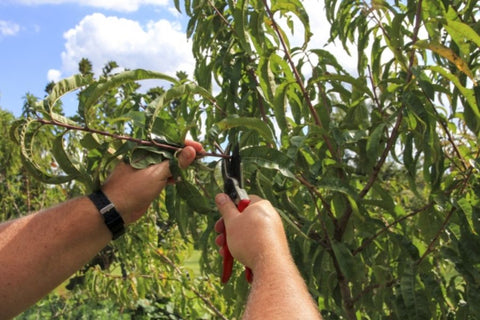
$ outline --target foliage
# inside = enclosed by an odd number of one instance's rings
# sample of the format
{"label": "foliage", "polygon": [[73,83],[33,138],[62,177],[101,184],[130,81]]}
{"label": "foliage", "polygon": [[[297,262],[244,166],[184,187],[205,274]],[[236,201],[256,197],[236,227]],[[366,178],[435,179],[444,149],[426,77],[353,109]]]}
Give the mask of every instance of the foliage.
{"label": "foliage", "polygon": [[[0,196],[0,221],[5,221],[20,216],[33,210],[37,210],[56,203],[56,201],[64,199],[68,196],[60,186],[47,188],[40,182],[30,177],[26,171],[22,164],[18,147],[9,138],[9,130],[15,119],[11,113],[0,109]],[[38,143],[45,145],[49,142],[44,140]]]}
{"label": "foliage", "polygon": [[[158,143],[146,136],[146,129],[139,124],[148,117],[148,112],[157,113],[155,123],[146,122],[145,126],[152,125],[147,134],[155,133],[156,127],[161,125],[161,134],[169,139],[183,140],[175,125],[176,121],[172,114],[159,112],[154,109],[143,111],[143,105],[147,103],[173,103],[168,107],[176,113],[174,97],[178,96],[175,90],[182,92],[199,90],[182,80],[183,74],[179,72],[180,80],[161,74],[142,70],[126,71],[119,74],[112,73],[116,63],[110,62],[105,68],[101,77],[95,80],[92,74],[80,74],[47,87],[48,97],[41,102],[30,96],[24,108],[24,116],[12,123],[12,116],[2,129],[10,128],[11,138],[21,146],[12,155],[15,161],[8,161],[18,167],[27,170],[41,190],[59,190],[65,192],[64,198],[48,194],[48,203],[31,209],[37,210],[68,197],[83,195],[97,187],[121,155],[125,156],[138,166],[147,165],[142,150],[157,150]],[[49,318],[104,317],[108,314],[123,317],[170,319],[192,318],[197,319],[226,318],[223,298],[217,295],[220,286],[196,270],[183,267],[184,263],[194,250],[191,233],[176,224],[175,217],[165,209],[165,194],[150,207],[146,215],[126,236],[107,247],[88,264],[55,292],[18,318]],[[78,98],[82,102],[82,93],[87,92],[89,98],[95,94],[100,98],[90,110],[83,101],[80,108],[86,112],[69,117],[63,115],[60,96],[80,88]],[[139,86],[132,79],[138,80],[146,77],[170,80],[178,86],[172,89],[153,88],[142,94],[138,92]],[[206,217],[196,221],[192,228],[199,233],[210,223]],[[175,204],[175,214],[187,217],[186,204]],[[153,160],[158,161],[171,155],[168,151],[152,154]],[[7,199],[3,202],[20,206],[24,199]],[[14,217],[29,212],[21,207]],[[21,179],[30,179],[26,172],[19,172]],[[80,71],[90,62],[83,60],[80,64]],[[5,149],[10,148],[13,142],[7,140]],[[15,177],[11,172],[5,176]],[[7,207],[6,212],[13,212]]]}
{"label": "foliage", "polygon": [[[172,155],[151,138],[157,135],[179,144],[188,133],[211,151],[237,140],[242,147],[247,191],[268,198],[283,216],[295,259],[325,319],[425,319],[476,318],[480,304],[478,199],[479,195],[479,154],[477,145],[480,125],[480,90],[477,84],[479,45],[478,6],[475,1],[347,1],[325,0],[326,18],[330,24],[330,42],[340,45],[356,60],[356,70],[348,70],[327,50],[311,46],[310,19],[322,19],[321,12],[307,12],[299,0],[175,1],[175,6],[190,17],[187,32],[192,41],[196,64],[194,82],[143,70],[130,70],[94,79],[91,74],[81,74],[54,84],[48,97],[34,107],[35,117],[17,122],[15,133],[25,164],[44,182],[80,181],[89,189],[102,180],[103,168],[120,155],[128,155],[133,163],[151,155],[157,162]],[[181,187],[170,187],[165,194],[165,212],[159,207],[135,228],[145,228],[139,234],[132,232],[115,246],[121,256],[120,265],[148,265],[155,254],[145,248],[157,244],[156,237],[162,234],[151,221],[161,225],[166,222],[202,253],[202,267],[211,291],[221,290],[225,299],[211,295],[210,300],[225,317],[239,317],[248,287],[240,276],[220,290],[218,279],[220,261],[213,248],[215,214],[211,199],[219,191],[217,159],[210,159],[181,174]],[[36,146],[31,140],[39,133],[53,135],[51,152],[61,168],[61,176],[40,165]],[[64,118],[55,110],[62,95],[79,88],[79,113],[75,119]],[[148,78],[168,80],[171,88],[139,95],[136,81]],[[146,290],[140,277],[121,290],[111,289],[111,297]],[[291,37],[302,30],[301,45],[290,46]],[[148,282],[149,292],[163,292],[156,281]],[[188,319],[193,307],[180,307]],[[175,237],[174,245],[187,245]],[[98,288],[113,288],[105,283]]]}

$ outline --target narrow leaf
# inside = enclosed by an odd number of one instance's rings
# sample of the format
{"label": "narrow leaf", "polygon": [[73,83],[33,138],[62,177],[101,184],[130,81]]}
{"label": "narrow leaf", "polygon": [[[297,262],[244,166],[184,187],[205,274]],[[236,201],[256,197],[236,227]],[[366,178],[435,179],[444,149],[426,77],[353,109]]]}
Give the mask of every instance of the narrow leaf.
{"label": "narrow leaf", "polygon": [[461,82],[456,76],[452,74],[442,67],[438,66],[430,66],[428,68],[443,75],[445,77],[452,81],[457,88],[467,101],[476,117],[480,117],[480,111],[477,104],[474,91],[473,89],[469,89],[463,86]]}
{"label": "narrow leaf", "polygon": [[88,188],[92,186],[93,182],[90,177],[85,171],[78,168],[74,164],[71,158],[67,153],[64,147],[64,138],[63,134],[56,137],[53,143],[52,152],[55,159],[60,167],[72,180],[75,179],[85,184]]}
{"label": "narrow leaf", "polygon": [[79,98],[79,102],[85,110],[97,102],[99,98],[109,90],[131,81],[136,81],[150,79],[155,79],[164,80],[168,81],[172,83],[177,83],[177,80],[174,78],[165,74],[141,69],[137,69],[120,73],[113,76],[107,81],[103,82],[99,82],[92,84],[80,93]]}
{"label": "narrow leaf", "polygon": [[476,81],[472,72],[465,61],[459,56],[451,49],[446,47],[439,43],[436,43],[424,41],[418,41],[416,44],[417,47],[424,49],[428,49],[432,51],[445,58],[455,65],[458,69],[466,75],[472,80],[475,85]]}
{"label": "narrow leaf", "polygon": [[464,23],[459,21],[447,20],[446,23],[447,23],[446,27],[447,31],[452,30],[463,35],[464,38],[469,40],[473,42],[479,47],[480,47],[480,35],[473,29],[468,25]]}
{"label": "narrow leaf", "polygon": [[291,172],[294,168],[294,161],[283,153],[275,149],[270,148],[262,146],[256,146],[243,149],[240,152],[242,159],[245,163],[249,162],[257,166],[269,169],[273,169],[276,170],[283,175],[289,178],[295,178],[295,175]]}
{"label": "narrow leaf", "polygon": [[188,181],[184,180],[176,182],[176,187],[178,195],[183,198],[191,209],[201,213],[205,214],[211,211],[211,209],[205,197],[197,188],[197,187]]}
{"label": "narrow leaf", "polygon": [[273,133],[270,127],[264,122],[261,119],[248,117],[239,117],[231,116],[224,119],[217,123],[217,125],[220,130],[224,130],[237,127],[243,127],[257,131],[262,137],[266,139],[266,141],[272,143],[274,142]]}
{"label": "narrow leaf", "polygon": [[80,89],[85,86],[91,83],[92,81],[91,77],[86,77],[80,74],[78,74],[62,80],[61,80],[54,85],[46,99],[50,112],[52,108],[61,97],[66,94],[72,91]]}

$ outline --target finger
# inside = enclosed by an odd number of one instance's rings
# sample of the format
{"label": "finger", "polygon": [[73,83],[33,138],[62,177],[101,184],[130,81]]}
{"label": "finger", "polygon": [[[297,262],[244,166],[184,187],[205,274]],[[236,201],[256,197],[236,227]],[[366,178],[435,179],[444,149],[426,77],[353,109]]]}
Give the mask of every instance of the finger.
{"label": "finger", "polygon": [[162,188],[166,183],[168,179],[171,175],[168,161],[163,161],[163,162],[153,165],[144,169],[146,174],[147,172],[151,177],[155,177],[155,180],[161,182]]}
{"label": "finger", "polygon": [[195,159],[197,150],[192,146],[186,146],[180,153],[178,159],[179,164],[180,168],[184,169],[190,165]]}
{"label": "finger", "polygon": [[225,248],[223,245],[221,248],[220,246],[219,253],[221,257],[224,257],[225,253],[225,249],[223,248]]}
{"label": "finger", "polygon": [[225,245],[226,244],[226,240],[225,235],[223,232],[222,234],[218,235],[215,240],[216,245],[220,246],[221,247]]}
{"label": "finger", "polygon": [[217,233],[221,233],[225,232],[225,226],[224,221],[221,217],[215,224],[214,229]]}
{"label": "finger", "polygon": [[[195,159],[196,155],[196,151],[194,147],[190,146],[186,146],[180,153],[178,157],[179,166],[183,169],[189,166]],[[164,161],[152,167],[155,167],[158,173],[159,178],[161,181],[165,181],[172,184],[173,180],[171,178],[172,174],[171,174],[168,161]]]}
{"label": "finger", "polygon": [[264,200],[264,199],[256,195],[249,195],[249,200],[250,198],[251,202],[250,204]]}
{"label": "finger", "polygon": [[198,142],[189,140],[185,140],[185,146],[190,146],[194,148],[197,153],[202,153],[206,151],[203,148],[202,144],[201,144]]}
{"label": "finger", "polygon": [[228,195],[224,193],[220,193],[215,197],[215,201],[218,209],[226,224],[228,220],[234,217],[240,213]]}

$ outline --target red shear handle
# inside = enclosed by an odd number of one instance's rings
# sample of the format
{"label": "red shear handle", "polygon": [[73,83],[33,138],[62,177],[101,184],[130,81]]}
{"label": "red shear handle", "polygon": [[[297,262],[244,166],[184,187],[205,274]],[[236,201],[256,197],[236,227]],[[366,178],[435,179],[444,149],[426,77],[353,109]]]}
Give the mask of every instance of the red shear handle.
{"label": "red shear handle", "polygon": [[[230,253],[227,242],[223,247],[224,252],[223,261],[223,271],[221,279],[222,283],[227,283],[232,273],[233,267],[233,257]],[[250,204],[250,199],[241,199],[236,208],[241,212]],[[250,283],[253,281],[253,274],[250,268],[245,267],[245,273],[247,281]],[[227,239],[226,229],[225,231],[225,239]]]}
{"label": "red shear handle", "polygon": [[[223,247],[224,254],[223,257],[223,270],[221,280],[222,283],[227,283],[232,273],[233,267],[233,257],[230,252],[227,244],[226,243]],[[226,236],[226,230],[225,232],[225,238]]]}
{"label": "red shear handle", "polygon": [[240,212],[243,212],[246,207],[250,204],[250,199],[243,199],[238,203],[237,208]]}

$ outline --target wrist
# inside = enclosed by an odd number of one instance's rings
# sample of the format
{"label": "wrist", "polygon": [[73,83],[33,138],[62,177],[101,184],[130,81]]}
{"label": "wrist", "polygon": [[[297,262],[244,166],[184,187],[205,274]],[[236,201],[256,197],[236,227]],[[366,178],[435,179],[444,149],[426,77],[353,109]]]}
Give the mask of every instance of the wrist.
{"label": "wrist", "polygon": [[125,231],[125,224],[124,220],[117,210],[114,203],[100,190],[98,190],[89,195],[88,197],[93,203],[99,212],[105,224],[110,231],[112,235],[112,239],[114,240],[121,236]]}
{"label": "wrist", "polygon": [[277,272],[283,273],[285,270],[289,270],[292,268],[296,268],[293,259],[289,250],[284,250],[280,248],[276,249],[272,249],[267,251],[253,259],[253,262],[251,266],[249,266],[255,274],[269,274]]}

